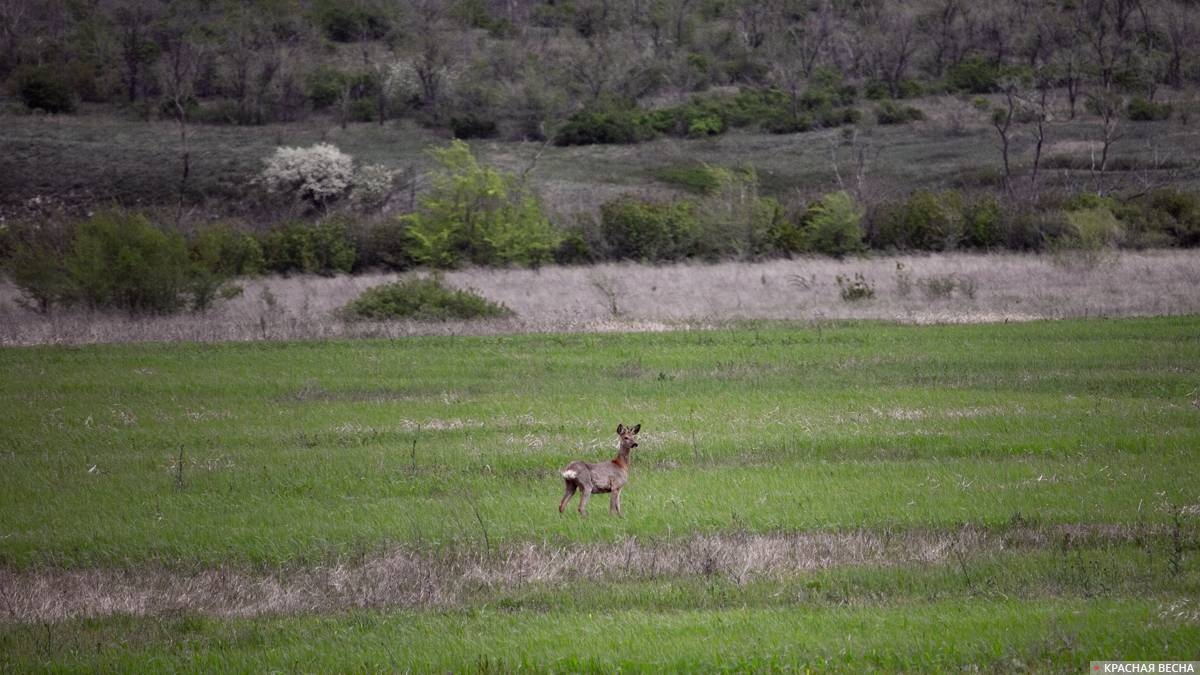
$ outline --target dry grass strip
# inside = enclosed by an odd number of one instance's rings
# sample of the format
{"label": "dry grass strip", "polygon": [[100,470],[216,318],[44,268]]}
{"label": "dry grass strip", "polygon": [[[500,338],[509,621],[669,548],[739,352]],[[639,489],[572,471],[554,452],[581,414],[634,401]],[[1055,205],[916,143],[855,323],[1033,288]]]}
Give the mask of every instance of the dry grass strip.
{"label": "dry grass strip", "polygon": [[[612,263],[583,267],[545,267],[538,270],[477,268],[449,272],[445,280],[452,286],[471,289],[516,311],[516,318],[465,322],[345,322],[336,311],[366,289],[399,278],[393,274],[369,274],[329,278],[312,276],[274,277],[244,280],[244,294],[203,313],[134,319],[122,314],[61,310],[46,316],[21,308],[19,289],[0,279],[0,345],[63,344],[164,341],[244,341],[541,332],[626,332],[711,327],[746,319],[817,321],[836,319],[876,319],[916,324],[998,322],[1042,319],[1200,314],[1200,249],[1110,253],[1082,267],[1069,257],[1009,253],[882,256],[840,261],[827,258],[655,266],[629,263]],[[876,291],[872,300],[843,301],[836,278],[862,273]],[[930,293],[938,281],[949,292]]]}
{"label": "dry grass strip", "polygon": [[43,622],[118,614],[149,616],[183,612],[230,617],[326,612],[358,608],[431,608],[459,606],[471,591],[515,589],[527,584],[555,584],[574,580],[639,579],[721,576],[739,583],[843,566],[890,566],[937,563],[992,554],[1011,548],[1044,548],[1085,543],[1090,545],[1124,543],[1159,533],[1148,526],[1080,525],[1042,528],[1020,526],[997,531],[966,527],[956,530],[814,532],[763,534],[737,533],[703,535],[647,543],[632,537],[612,543],[564,547],[533,543],[506,547],[489,556],[476,551],[429,555],[399,548],[359,562],[262,573],[226,568],[183,573],[152,565],[135,569],[0,569],[0,621]]}

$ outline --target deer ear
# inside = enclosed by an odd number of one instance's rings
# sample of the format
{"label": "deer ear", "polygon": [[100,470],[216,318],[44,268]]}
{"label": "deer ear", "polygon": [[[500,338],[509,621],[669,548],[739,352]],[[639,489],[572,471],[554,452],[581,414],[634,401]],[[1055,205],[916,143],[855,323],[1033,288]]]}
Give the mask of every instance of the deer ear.
{"label": "deer ear", "polygon": [[624,430],[624,425],[619,423],[616,432],[617,434],[621,434]]}
{"label": "deer ear", "polygon": [[640,423],[633,428],[632,432],[633,434],[637,434],[640,430]]}

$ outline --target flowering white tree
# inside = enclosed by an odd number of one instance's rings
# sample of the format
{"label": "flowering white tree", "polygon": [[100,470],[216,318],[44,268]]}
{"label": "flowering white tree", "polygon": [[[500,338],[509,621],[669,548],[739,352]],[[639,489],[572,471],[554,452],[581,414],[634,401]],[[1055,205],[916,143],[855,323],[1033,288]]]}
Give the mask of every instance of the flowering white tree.
{"label": "flowering white tree", "polygon": [[260,176],[262,183],[272,192],[293,194],[318,206],[323,206],[347,194],[353,186],[354,181],[353,158],[330,144],[317,144],[307,148],[279,147],[272,156],[265,160],[266,165]]}

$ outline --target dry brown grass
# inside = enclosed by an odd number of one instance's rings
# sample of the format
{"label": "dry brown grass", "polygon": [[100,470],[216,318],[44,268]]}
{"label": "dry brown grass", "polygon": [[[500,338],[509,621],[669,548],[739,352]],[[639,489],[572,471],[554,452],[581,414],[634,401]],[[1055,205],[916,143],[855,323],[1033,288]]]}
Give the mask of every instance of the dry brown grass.
{"label": "dry brown grass", "polygon": [[[335,311],[371,286],[395,280],[398,275],[376,274],[330,278],[317,277],[265,278],[244,281],[245,294],[204,313],[135,319],[126,316],[66,310],[43,317],[17,306],[17,290],[6,282],[0,285],[0,344],[16,345],[142,341],[241,341],[535,332],[640,331],[711,327],[739,320],[790,320],[873,319],[912,323],[1004,322],[1043,319],[1190,314],[1200,312],[1200,252],[1192,250],[1125,252],[1090,267],[1046,256],[1011,254],[949,254],[926,256],[887,256],[839,261],[822,257],[752,263],[686,264],[666,266],[614,263],[585,267],[548,267],[537,270],[476,268],[446,274],[451,286],[472,289],[515,310],[516,318],[468,322],[344,322]],[[950,297],[932,297],[920,291],[920,280],[951,275],[971,283],[974,297],[955,291]],[[860,273],[876,288],[874,299],[848,303],[841,298],[836,276]],[[896,265],[903,265],[913,285],[905,294]]]}
{"label": "dry brown grass", "polygon": [[739,584],[758,579],[780,579],[800,573],[845,566],[886,567],[960,562],[1014,548],[1049,549],[1086,543],[1093,545],[1128,543],[1166,531],[1148,526],[1066,525],[1054,527],[1015,526],[998,531],[966,527],[951,531],[860,531],[763,534],[738,533],[701,535],[670,541],[644,542],[632,537],[607,544],[563,547],[529,543],[503,548],[492,555],[459,551],[437,555],[399,549],[356,563],[335,562],[329,565],[264,573],[227,568],[182,572],[160,567],[70,570],[48,569],[22,571],[0,568],[0,621],[41,622],[118,614],[157,615],[179,612],[236,617],[391,607],[455,607],[480,591],[515,590],[530,584],[564,584],[579,580],[599,581],[701,577],[722,577]]}

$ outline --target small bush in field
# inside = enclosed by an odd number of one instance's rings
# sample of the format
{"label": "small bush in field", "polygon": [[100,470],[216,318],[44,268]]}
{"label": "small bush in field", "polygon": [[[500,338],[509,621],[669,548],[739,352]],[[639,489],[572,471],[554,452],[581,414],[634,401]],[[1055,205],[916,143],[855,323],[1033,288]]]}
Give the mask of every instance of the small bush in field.
{"label": "small bush in field", "polygon": [[270,192],[293,195],[316,206],[322,206],[337,200],[349,192],[353,184],[353,159],[331,144],[317,144],[307,148],[280,147],[265,161],[266,165],[260,175],[260,179]]}
{"label": "small bush in field", "polygon": [[956,249],[963,236],[963,200],[961,195],[955,191],[939,192],[918,189],[903,203],[883,206],[876,214],[872,243],[875,247],[885,249],[941,251]]}
{"label": "small bush in field", "polygon": [[855,273],[853,278],[847,277],[843,275],[837,275],[836,280],[839,287],[841,297],[844,301],[851,302],[855,302],[873,298],[875,294],[874,284],[867,280],[862,273]]}
{"label": "small bush in field", "polygon": [[721,185],[721,176],[709,164],[699,163],[697,164],[676,164],[660,168],[653,172],[654,177],[661,181],[680,187],[692,193],[703,195],[713,194]]}
{"label": "small bush in field", "polygon": [[0,253],[4,269],[24,296],[17,300],[18,304],[41,313],[47,313],[52,306],[70,297],[72,287],[63,263],[64,256],[70,249],[73,227],[60,222],[23,223],[2,229],[4,244]]}
{"label": "small bush in field", "polygon": [[433,320],[442,321],[456,319],[496,318],[512,316],[513,312],[503,305],[491,302],[473,292],[450,289],[444,286],[437,276],[429,278],[416,278],[379,286],[369,289],[343,308],[344,315],[351,319],[379,320],[400,319]]}

